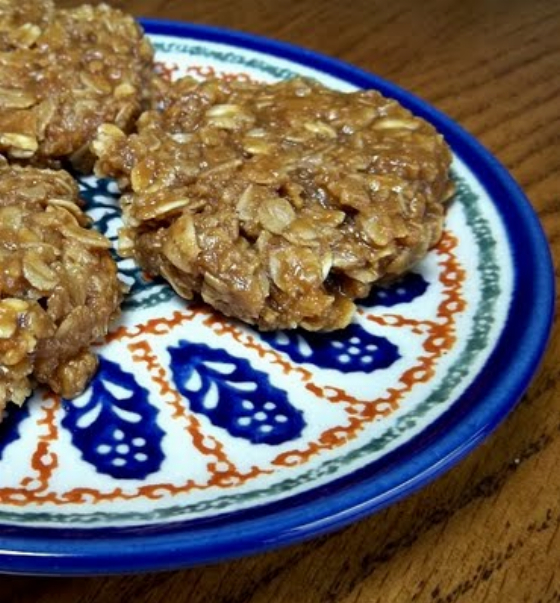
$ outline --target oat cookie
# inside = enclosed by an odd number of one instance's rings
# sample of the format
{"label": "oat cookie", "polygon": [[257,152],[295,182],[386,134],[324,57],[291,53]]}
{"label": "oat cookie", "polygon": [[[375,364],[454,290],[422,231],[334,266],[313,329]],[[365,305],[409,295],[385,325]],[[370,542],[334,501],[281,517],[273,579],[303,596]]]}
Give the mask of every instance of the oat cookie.
{"label": "oat cookie", "polygon": [[448,146],[432,126],[374,90],[344,94],[300,78],[272,85],[184,79],[171,85],[159,111],[144,112],[138,123],[138,133],[128,137],[114,125],[103,125],[92,147],[99,158],[95,168],[99,175],[117,177],[124,193],[122,203],[125,226],[120,235],[120,254],[134,257],[146,272],[165,277],[180,296],[190,299],[198,295],[219,311],[267,330],[301,327],[312,330],[331,330],[346,327],[355,311],[354,299],[366,296],[375,282],[402,274],[425,255],[441,236],[445,202],[453,191],[448,174],[451,158]]}
{"label": "oat cookie", "polygon": [[94,7],[86,5],[66,10],[57,10],[50,0],[0,0],[0,152],[12,160],[57,168],[62,162],[69,162],[76,168],[87,172],[92,166],[89,144],[98,126],[103,123],[113,123],[125,131],[130,131],[142,109],[148,106],[153,78],[153,49],[140,28],[131,16],[102,4]]}
{"label": "oat cookie", "polygon": [[66,398],[80,394],[97,368],[97,359],[90,349],[90,344],[106,335],[110,321],[118,311],[124,288],[117,277],[116,265],[109,253],[110,242],[99,233],[86,227],[88,219],[80,208],[77,185],[68,173],[27,167],[10,167],[0,156],[0,414],[7,402],[23,403],[36,383],[46,384]]}

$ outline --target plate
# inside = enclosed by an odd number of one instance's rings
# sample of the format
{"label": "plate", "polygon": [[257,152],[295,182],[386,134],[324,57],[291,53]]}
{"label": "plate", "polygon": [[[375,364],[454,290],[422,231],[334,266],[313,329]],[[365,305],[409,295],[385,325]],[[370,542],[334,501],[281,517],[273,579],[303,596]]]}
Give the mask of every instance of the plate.
{"label": "plate", "polygon": [[[335,60],[282,43],[220,29],[159,21],[144,21],[163,71],[170,77],[192,75],[272,81],[297,75],[311,76],[336,89],[376,88],[436,125],[454,150],[453,172],[457,187],[441,242],[418,267],[390,288],[378,290],[361,305],[356,320],[344,331],[325,335],[294,332],[264,334],[213,313],[208,307],[180,301],[163,281],[146,281],[129,261],[118,260],[122,276],[133,287],[120,320],[99,349],[101,370],[87,391],[71,403],[41,391],[20,411],[10,412],[0,427],[0,571],[42,574],[88,574],[167,569],[217,561],[273,548],[342,527],[403,498],[454,465],[500,423],[525,390],[543,352],[550,328],[553,303],[553,272],[548,247],[537,219],[522,192],[499,163],[460,127],[430,106],[390,83]],[[81,180],[82,191],[97,226],[113,239],[120,224],[115,184],[89,177]]]}

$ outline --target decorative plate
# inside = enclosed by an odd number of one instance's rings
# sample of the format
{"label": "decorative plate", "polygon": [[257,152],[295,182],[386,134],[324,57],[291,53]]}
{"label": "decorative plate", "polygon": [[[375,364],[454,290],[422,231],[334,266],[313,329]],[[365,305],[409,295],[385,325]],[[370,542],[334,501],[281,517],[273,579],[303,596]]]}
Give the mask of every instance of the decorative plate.
{"label": "decorative plate", "polygon": [[[264,334],[212,312],[207,306],[184,303],[162,282],[145,280],[129,261],[119,261],[122,275],[132,288],[121,319],[98,350],[101,359],[99,373],[87,391],[72,403],[40,391],[22,410],[10,410],[0,427],[0,571],[43,574],[110,573],[188,566],[261,551],[341,527],[404,497],[453,465],[495,428],[524,392],[542,354],[550,328],[553,300],[553,274],[548,248],[536,218],[521,191],[495,159],[457,125],[421,101],[393,85],[340,62],[284,44],[224,30],[166,22],[145,21],[163,68],[171,78],[185,74],[272,81],[302,73],[337,89],[377,88],[433,123],[444,134],[456,154],[453,167],[458,192],[448,211],[445,233],[438,247],[404,279],[364,301],[354,322],[343,332],[316,335],[298,331]],[[115,183],[84,177],[81,187],[97,226],[114,239],[120,223]]]}

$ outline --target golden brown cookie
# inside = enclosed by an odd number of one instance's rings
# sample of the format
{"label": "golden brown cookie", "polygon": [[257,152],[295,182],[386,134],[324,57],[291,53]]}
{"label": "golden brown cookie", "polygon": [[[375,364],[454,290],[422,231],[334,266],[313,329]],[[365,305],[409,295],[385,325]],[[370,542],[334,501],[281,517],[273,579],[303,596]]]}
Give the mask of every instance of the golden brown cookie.
{"label": "golden brown cookie", "polygon": [[10,167],[0,156],[0,412],[7,402],[23,403],[36,383],[46,384],[54,391],[66,397],[73,397],[83,390],[97,368],[97,361],[89,346],[107,333],[110,322],[118,312],[124,289],[117,277],[116,265],[109,252],[110,242],[99,233],[87,227],[89,221],[80,208],[77,185],[68,173],[27,167]]}
{"label": "golden brown cookie", "polygon": [[148,273],[165,277],[179,294],[188,299],[198,295],[219,311],[267,330],[300,327],[312,330],[330,330],[346,327],[355,310],[354,299],[366,296],[375,282],[401,274],[421,259],[441,236],[445,201],[453,190],[448,174],[452,155],[442,137],[429,124],[375,91],[337,92],[302,78],[271,85],[210,80],[201,83],[185,78],[170,87],[160,110],[143,113],[138,124],[138,133],[128,137],[114,125],[102,126],[93,148],[99,158],[95,167],[98,175],[118,177],[123,192],[122,203],[125,226],[120,235],[120,254],[133,257]]}
{"label": "golden brown cookie", "polygon": [[113,123],[125,131],[131,131],[141,110],[148,107],[153,76],[153,49],[139,26],[131,16],[103,4],[95,7],[86,5],[74,9],[56,10],[49,0],[34,0],[23,2],[12,0],[0,0],[0,151],[10,159],[42,166],[55,167],[66,161],[85,172],[91,169],[90,142],[98,126],[103,123]]}

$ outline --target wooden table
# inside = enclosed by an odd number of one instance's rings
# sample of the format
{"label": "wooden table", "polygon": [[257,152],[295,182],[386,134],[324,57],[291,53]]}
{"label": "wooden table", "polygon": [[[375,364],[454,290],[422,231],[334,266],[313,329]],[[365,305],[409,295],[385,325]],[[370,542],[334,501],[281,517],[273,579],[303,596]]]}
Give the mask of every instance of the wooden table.
{"label": "wooden table", "polygon": [[[560,330],[557,324],[541,368],[519,406],[487,442],[447,475],[398,505],[337,533],[279,551],[205,568],[139,576],[73,579],[0,577],[1,603],[47,602],[222,603],[310,603],[507,602],[552,603],[560,600]],[[510,169],[539,213],[558,264],[560,254],[560,4],[554,0],[427,0],[421,3],[414,0],[284,0],[131,0],[117,3],[136,15],[175,19],[230,27],[281,39],[336,56],[398,83],[443,110],[477,137]],[[65,0],[60,5],[77,5],[75,0]]]}

